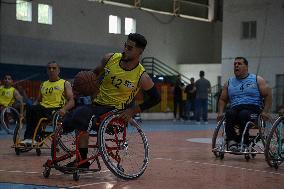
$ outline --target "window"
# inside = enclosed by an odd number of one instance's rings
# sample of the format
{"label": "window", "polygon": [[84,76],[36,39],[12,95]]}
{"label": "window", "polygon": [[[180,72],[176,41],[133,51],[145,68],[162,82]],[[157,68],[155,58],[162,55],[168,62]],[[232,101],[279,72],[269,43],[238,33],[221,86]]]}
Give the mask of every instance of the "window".
{"label": "window", "polygon": [[242,22],[242,34],[241,38],[244,39],[255,39],[256,37],[257,29],[257,25],[256,21],[250,21],[246,22]]}
{"label": "window", "polygon": [[136,33],[136,20],[132,18],[127,18],[126,16],[125,21],[125,35],[127,35],[131,33]]}
{"label": "window", "polygon": [[26,21],[30,21],[31,23],[32,19],[32,3],[30,2],[25,1],[21,0],[17,0],[16,3],[16,18],[17,20]]}
{"label": "window", "polygon": [[52,24],[52,6],[45,4],[38,4],[38,23],[47,24]]}
{"label": "window", "polygon": [[120,18],[116,16],[110,15],[109,18],[109,33],[120,34],[121,32],[121,20]]}

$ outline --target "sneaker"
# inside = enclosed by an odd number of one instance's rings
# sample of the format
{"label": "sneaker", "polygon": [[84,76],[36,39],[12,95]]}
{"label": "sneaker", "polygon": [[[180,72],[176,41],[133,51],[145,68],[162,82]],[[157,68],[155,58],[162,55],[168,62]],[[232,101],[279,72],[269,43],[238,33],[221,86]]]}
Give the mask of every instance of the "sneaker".
{"label": "sneaker", "polygon": [[205,121],[204,124],[207,125],[208,125],[208,121]]}
{"label": "sneaker", "polygon": [[31,145],[32,143],[32,139],[24,139],[24,140],[20,142],[20,144],[25,145]]}
{"label": "sneaker", "polygon": [[200,125],[200,121],[196,121],[196,125]]}
{"label": "sneaker", "polygon": [[[78,168],[81,168],[88,169],[90,165],[90,164],[88,161],[78,166]],[[75,164],[77,160],[73,160],[75,161],[69,162],[70,163],[66,164],[66,167],[71,168],[76,168]]]}
{"label": "sneaker", "polygon": [[238,143],[233,140],[232,140],[228,142],[228,150],[234,152],[239,152]]}

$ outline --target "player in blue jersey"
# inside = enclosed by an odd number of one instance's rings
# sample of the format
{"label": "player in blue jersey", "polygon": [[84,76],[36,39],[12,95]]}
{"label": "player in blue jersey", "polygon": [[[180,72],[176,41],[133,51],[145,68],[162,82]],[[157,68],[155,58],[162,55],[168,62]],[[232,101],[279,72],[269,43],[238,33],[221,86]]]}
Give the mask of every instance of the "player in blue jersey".
{"label": "player in blue jersey", "polygon": [[[262,114],[264,117],[269,118],[269,113],[271,106],[272,102],[271,91],[266,82],[263,78],[257,75],[248,72],[248,61],[243,57],[236,57],[234,61],[234,72],[235,76],[228,79],[223,88],[219,101],[218,105],[218,109],[217,120],[220,120],[224,114],[224,110],[228,102],[231,104],[225,114],[226,121],[226,125],[225,129],[226,131],[227,139],[229,150],[237,150],[237,145],[240,141],[240,136],[236,132],[234,127],[237,123],[240,127],[239,133],[243,133],[246,123],[251,120],[251,114]],[[249,135],[248,131],[245,133],[244,144],[248,144],[248,139]]]}

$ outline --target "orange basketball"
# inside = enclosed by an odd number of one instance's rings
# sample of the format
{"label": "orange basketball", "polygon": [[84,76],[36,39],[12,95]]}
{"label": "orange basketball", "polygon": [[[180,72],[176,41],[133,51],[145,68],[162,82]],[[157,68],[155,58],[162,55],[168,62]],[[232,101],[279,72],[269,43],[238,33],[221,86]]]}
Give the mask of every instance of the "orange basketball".
{"label": "orange basketball", "polygon": [[92,96],[97,94],[99,85],[98,86],[98,81],[96,75],[96,74],[91,71],[81,71],[74,77],[73,87],[72,87],[75,94],[86,96]]}

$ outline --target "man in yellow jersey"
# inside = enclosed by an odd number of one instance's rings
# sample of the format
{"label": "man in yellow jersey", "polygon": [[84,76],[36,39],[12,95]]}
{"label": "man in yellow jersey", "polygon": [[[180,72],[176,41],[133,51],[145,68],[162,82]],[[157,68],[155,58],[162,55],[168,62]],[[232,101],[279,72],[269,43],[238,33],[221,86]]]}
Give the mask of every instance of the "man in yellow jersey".
{"label": "man in yellow jersey", "polygon": [[[147,44],[145,37],[136,33],[130,33],[125,44],[123,53],[113,53],[105,55],[100,65],[93,70],[96,75],[101,78],[98,95],[93,100],[93,104],[88,106],[82,106],[78,107],[68,115],[63,123],[63,127],[65,132],[71,131],[71,128],[83,131],[90,131],[89,121],[93,115],[99,116],[114,109],[123,110],[120,116],[123,119],[127,121],[135,115],[159,103],[160,101],[160,95],[150,77],[145,71],[144,67],[139,62],[141,56]],[[82,159],[86,159],[88,151],[88,132],[84,132],[86,133],[81,137],[79,149]],[[133,105],[133,101],[135,96],[140,89],[144,90],[149,97],[146,101],[139,105]],[[79,166],[82,168],[88,168],[91,163],[87,162]],[[68,166],[73,167],[75,162],[71,162]]]}
{"label": "man in yellow jersey", "polygon": [[20,103],[20,115],[22,118],[23,114],[23,110],[24,106],[23,102],[23,98],[20,94],[17,89],[16,89],[11,85],[13,85],[13,81],[12,76],[7,74],[8,75],[5,75],[3,80],[4,84],[0,86],[0,111],[2,111],[2,109],[6,107],[11,106],[14,104],[15,100],[19,101]]}
{"label": "man in yellow jersey", "polygon": [[40,91],[37,100],[33,106],[27,110],[27,127],[24,136],[24,140],[20,143],[27,145],[31,145],[32,141],[33,134],[39,120],[43,117],[50,117],[54,111],[59,110],[61,115],[63,115],[69,110],[74,107],[74,101],[72,89],[70,82],[60,78],[59,76],[60,70],[59,65],[54,61],[48,62],[47,68],[48,80],[42,83],[40,87]]}

